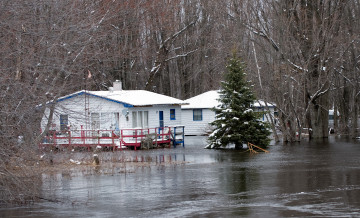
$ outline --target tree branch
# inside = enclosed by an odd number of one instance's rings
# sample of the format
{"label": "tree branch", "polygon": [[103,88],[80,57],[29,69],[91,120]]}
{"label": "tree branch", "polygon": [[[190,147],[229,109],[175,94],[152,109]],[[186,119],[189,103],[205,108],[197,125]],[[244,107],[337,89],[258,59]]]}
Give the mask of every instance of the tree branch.
{"label": "tree branch", "polygon": [[187,29],[196,24],[198,18],[197,18],[189,24],[163,41],[160,45],[157,52],[157,55],[152,68],[149,74],[149,76],[145,85],[145,90],[150,90],[150,86],[151,87],[156,74],[159,72],[165,62],[172,60],[177,58],[186,56],[196,51],[197,49],[186,53],[186,54],[181,55],[177,55],[173,57],[169,58],[166,59],[167,56],[169,52],[166,48],[167,47],[168,47],[169,42],[173,42],[178,36],[187,30]]}

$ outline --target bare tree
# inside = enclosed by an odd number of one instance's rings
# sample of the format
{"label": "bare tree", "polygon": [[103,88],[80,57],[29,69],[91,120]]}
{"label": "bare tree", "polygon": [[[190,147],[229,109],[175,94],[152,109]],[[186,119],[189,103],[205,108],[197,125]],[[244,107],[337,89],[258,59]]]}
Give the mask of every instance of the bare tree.
{"label": "bare tree", "polygon": [[1,203],[10,199],[22,201],[26,198],[34,198],[38,186],[36,182],[31,183],[33,188],[27,193],[22,182],[30,181],[30,169],[38,161],[37,146],[43,135],[39,134],[39,123],[44,110],[59,97],[81,89],[107,89],[116,78],[122,80],[125,89],[146,89],[184,99],[212,89],[218,89],[231,50],[237,50],[249,69],[248,78],[253,82],[257,97],[276,104],[279,110],[279,121],[285,141],[301,140],[301,133],[304,128],[311,129],[310,133],[313,138],[328,137],[328,110],[333,107],[338,113],[335,128],[356,137],[360,94],[359,79],[359,24],[360,4],[358,0],[335,1],[325,0],[306,1],[298,0],[219,1],[211,0],[156,0],[152,1],[132,0],[115,1],[109,0],[84,1],[50,0],[0,1],[0,142],[0,177]]}
{"label": "bare tree", "polygon": [[[341,26],[342,15],[346,6],[346,2],[340,1],[314,1],[310,2],[302,1],[258,1],[249,6],[248,22],[244,24],[255,37],[256,44],[262,48],[266,48],[265,43],[272,51],[268,49],[263,50],[264,52],[259,54],[259,59],[265,67],[260,67],[263,69],[272,69],[274,73],[278,70],[280,77],[285,77],[282,81],[288,84],[280,87],[285,95],[278,98],[277,105],[280,110],[284,130],[289,132],[290,141],[295,140],[295,132],[301,133],[303,127],[310,127],[310,136],[316,138],[328,136],[328,111],[330,106],[329,99],[334,70],[333,62],[336,58],[336,53],[341,37],[339,30]],[[270,78],[277,78],[272,72],[268,72]],[[281,103],[286,99],[285,104]]]}
{"label": "bare tree", "polygon": [[0,27],[1,31],[0,72],[0,96],[1,100],[0,109],[1,120],[0,137],[2,144],[0,148],[0,172],[1,180],[0,187],[1,191],[0,202],[15,201],[21,202],[37,198],[40,180],[35,170],[39,159],[37,152],[40,130],[38,125],[47,102],[56,100],[57,98],[81,87],[84,76],[84,66],[88,60],[84,57],[87,52],[86,48],[91,46],[95,29],[94,24],[100,25],[102,16],[92,17],[84,16],[87,11],[92,11],[92,5],[84,5],[78,2],[62,1],[4,1],[0,2],[1,20]]}

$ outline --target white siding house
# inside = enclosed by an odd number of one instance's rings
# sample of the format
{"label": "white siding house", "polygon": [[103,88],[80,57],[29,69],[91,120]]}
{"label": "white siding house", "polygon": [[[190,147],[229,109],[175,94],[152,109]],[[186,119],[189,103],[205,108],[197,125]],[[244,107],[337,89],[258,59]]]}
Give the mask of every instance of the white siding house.
{"label": "white siding house", "polygon": [[185,135],[203,135],[207,133],[210,128],[209,123],[215,120],[215,112],[211,110],[213,108],[219,105],[218,99],[219,97],[218,91],[209,91],[188,99],[185,101],[190,104],[181,106],[182,112],[182,123],[185,127]]}
{"label": "white siding house", "polygon": [[[182,114],[182,123],[185,127],[185,135],[201,135],[208,134],[211,129],[210,123],[215,120],[215,112],[211,109],[218,106],[221,103],[217,100],[221,97],[220,96],[217,90],[212,90],[214,91],[209,91],[196,96],[185,100],[185,101],[190,104],[181,106]],[[265,101],[258,100],[253,106],[255,112],[265,111]],[[275,108],[273,104],[267,103],[270,110],[270,114],[274,115],[274,108]],[[265,115],[261,119],[267,122],[267,118]]]}
{"label": "white siding house", "polygon": [[[74,130],[78,130],[82,129],[89,130],[116,130],[134,128],[150,128],[181,125],[181,105],[186,103],[181,100],[152,92],[141,90],[122,90],[121,85],[114,83],[114,88],[109,91],[88,91],[82,90],[58,99],[55,103],[55,109],[50,130],[60,131],[69,129]],[[41,128],[44,130],[48,122],[49,116],[49,108],[47,108],[41,122]]]}

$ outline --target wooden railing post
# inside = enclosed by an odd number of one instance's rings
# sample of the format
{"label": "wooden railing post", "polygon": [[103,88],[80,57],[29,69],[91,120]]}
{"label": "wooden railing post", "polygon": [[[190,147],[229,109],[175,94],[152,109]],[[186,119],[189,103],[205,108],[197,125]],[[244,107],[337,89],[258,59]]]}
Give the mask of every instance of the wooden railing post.
{"label": "wooden railing post", "polygon": [[56,131],[53,131],[53,145],[56,146]]}
{"label": "wooden railing post", "polygon": [[68,136],[69,148],[71,145],[71,132],[72,131],[68,130]]}

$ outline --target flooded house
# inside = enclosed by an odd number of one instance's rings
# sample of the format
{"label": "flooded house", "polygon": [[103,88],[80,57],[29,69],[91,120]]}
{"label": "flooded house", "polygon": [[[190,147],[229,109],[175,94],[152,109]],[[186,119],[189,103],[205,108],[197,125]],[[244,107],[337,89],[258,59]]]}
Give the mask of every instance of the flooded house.
{"label": "flooded house", "polygon": [[[78,146],[106,145],[117,146],[121,145],[124,146],[140,147],[141,142],[146,137],[150,135],[158,143],[170,141],[170,134],[177,130],[179,134],[184,129],[175,127],[181,127],[181,105],[187,104],[184,101],[171,97],[144,90],[123,90],[121,81],[115,81],[112,87],[107,91],[92,91],[82,90],[57,99],[55,105],[48,136],[52,139],[44,141],[48,143]],[[50,115],[50,109],[47,107],[41,122],[41,129],[44,130],[47,126]]]}
{"label": "flooded house", "polygon": [[211,126],[208,124],[215,120],[215,112],[211,109],[219,105],[218,98],[219,98],[219,94],[217,90],[212,90],[193,97],[186,100],[189,104],[181,106],[182,114],[182,123],[186,126],[185,131],[185,135],[205,135],[211,131]]}
{"label": "flooded house", "polygon": [[[181,106],[182,114],[182,124],[186,126],[185,131],[185,135],[204,135],[208,134],[213,131],[210,123],[215,120],[215,113],[212,109],[220,105],[219,101],[220,97],[218,90],[212,90],[185,100],[189,104]],[[260,120],[268,121],[268,115],[274,115],[275,107],[273,104],[267,103],[267,107],[265,102],[261,100],[257,100],[252,107],[255,112],[266,112],[269,107],[270,112],[266,114],[264,113]]]}

